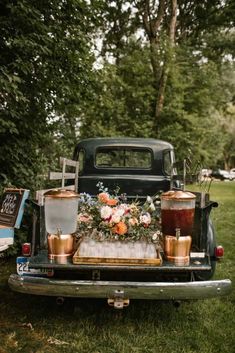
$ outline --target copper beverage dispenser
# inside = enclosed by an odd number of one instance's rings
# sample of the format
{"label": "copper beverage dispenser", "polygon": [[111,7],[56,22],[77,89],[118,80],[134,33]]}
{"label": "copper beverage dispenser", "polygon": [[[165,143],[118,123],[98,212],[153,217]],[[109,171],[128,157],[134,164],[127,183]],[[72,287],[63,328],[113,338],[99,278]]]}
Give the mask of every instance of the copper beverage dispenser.
{"label": "copper beverage dispenser", "polygon": [[77,224],[78,196],[75,192],[69,190],[55,189],[49,191],[44,195],[45,199],[45,220],[46,230],[48,234],[47,238],[48,242],[48,258],[51,260],[55,260],[60,263],[66,263],[67,259],[73,255],[74,251],[74,238],[73,234],[76,230]]}
{"label": "copper beverage dispenser", "polygon": [[178,191],[171,190],[161,195],[161,210],[162,230],[164,237],[164,252],[167,260],[173,262],[177,265],[188,265],[190,257],[189,257],[192,239],[192,232],[194,220],[196,196],[190,192],[188,192],[177,190]]}

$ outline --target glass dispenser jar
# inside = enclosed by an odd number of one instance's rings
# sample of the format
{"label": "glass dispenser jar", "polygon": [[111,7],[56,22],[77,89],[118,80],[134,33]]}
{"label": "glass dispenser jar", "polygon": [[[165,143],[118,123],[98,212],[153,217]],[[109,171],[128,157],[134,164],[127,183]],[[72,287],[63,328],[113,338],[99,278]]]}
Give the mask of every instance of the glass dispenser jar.
{"label": "glass dispenser jar", "polygon": [[44,194],[45,200],[45,220],[46,230],[48,234],[71,234],[76,231],[77,223],[78,201],[78,196],[75,192],[68,190],[64,190],[57,189],[48,191]]}
{"label": "glass dispenser jar", "polygon": [[171,190],[166,192],[161,195],[161,211],[162,227],[162,231],[164,235],[170,235],[178,237],[192,235],[193,223],[194,223],[195,203],[196,197],[193,193],[177,190],[178,191]]}

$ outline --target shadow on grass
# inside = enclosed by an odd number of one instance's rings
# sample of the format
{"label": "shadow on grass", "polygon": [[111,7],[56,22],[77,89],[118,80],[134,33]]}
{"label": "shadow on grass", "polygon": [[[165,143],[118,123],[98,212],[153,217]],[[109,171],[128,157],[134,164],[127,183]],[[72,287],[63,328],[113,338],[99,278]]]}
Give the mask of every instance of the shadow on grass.
{"label": "shadow on grass", "polygon": [[[130,306],[122,310],[116,310],[108,306],[107,300],[87,299],[65,299],[64,305],[58,307],[55,297],[47,297],[27,295],[13,292],[8,287],[7,281],[10,273],[14,272],[15,263],[10,261],[0,267],[0,311],[1,315],[0,330],[0,339],[5,350],[0,349],[0,353],[9,353],[17,351],[17,347],[26,353],[62,352],[117,353],[121,352],[136,353],[155,353],[158,346],[160,352],[172,352],[177,353],[202,351],[204,349],[203,353],[220,352],[220,345],[217,340],[217,336],[222,336],[226,332],[227,347],[223,352],[230,353],[232,345],[232,337],[230,325],[233,321],[231,297],[221,299],[183,302],[177,309],[170,301],[138,300],[130,301]],[[225,320],[220,320],[226,317],[230,320],[229,326]]]}
{"label": "shadow on grass", "polygon": [[48,297],[28,295],[12,292],[8,286],[7,282],[9,275],[15,271],[15,262],[13,258],[8,262],[1,264],[0,273],[0,306],[1,314],[14,322],[15,318],[21,322],[31,322],[38,323],[42,322],[46,325],[47,320],[49,325],[56,324],[58,320],[71,323],[76,322],[82,322],[82,320],[90,320],[91,323],[98,326],[113,325],[117,322],[133,322],[138,327],[139,322],[142,326],[146,322],[150,322],[155,325],[169,327],[177,320],[185,315],[190,318],[191,314],[194,318],[194,322],[198,315],[198,306],[192,302],[183,302],[177,309],[171,301],[143,300],[131,300],[130,305],[122,310],[117,310],[107,305],[107,300],[82,298],[82,299],[65,298],[64,304],[60,306],[56,304],[56,297]]}

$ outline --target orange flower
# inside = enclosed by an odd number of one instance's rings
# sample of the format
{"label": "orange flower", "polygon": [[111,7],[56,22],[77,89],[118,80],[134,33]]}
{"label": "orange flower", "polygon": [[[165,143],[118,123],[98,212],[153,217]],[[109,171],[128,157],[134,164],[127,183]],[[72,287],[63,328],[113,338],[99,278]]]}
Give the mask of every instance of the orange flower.
{"label": "orange flower", "polygon": [[109,199],[109,197],[108,193],[103,192],[99,194],[98,195],[98,200],[101,202],[106,204]]}
{"label": "orange flower", "polygon": [[128,232],[126,231],[128,230],[126,224],[123,222],[121,221],[115,225],[112,229],[113,233],[115,233],[119,235],[123,235]]}
{"label": "orange flower", "polygon": [[114,199],[108,199],[106,203],[107,205],[111,206],[115,206],[118,202],[118,200]]}

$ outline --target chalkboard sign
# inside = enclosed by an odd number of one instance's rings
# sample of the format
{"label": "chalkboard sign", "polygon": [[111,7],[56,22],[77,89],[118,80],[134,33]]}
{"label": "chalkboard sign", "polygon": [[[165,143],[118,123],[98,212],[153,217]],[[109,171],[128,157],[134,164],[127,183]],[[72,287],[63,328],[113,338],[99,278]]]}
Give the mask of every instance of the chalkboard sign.
{"label": "chalkboard sign", "polygon": [[0,223],[1,225],[5,225],[10,227],[14,227],[16,221],[23,196],[24,192],[24,190],[20,189],[7,189],[4,193],[0,201]]}

